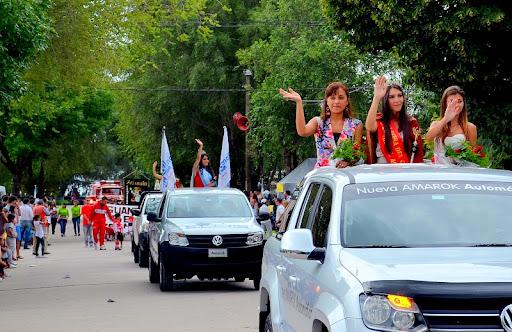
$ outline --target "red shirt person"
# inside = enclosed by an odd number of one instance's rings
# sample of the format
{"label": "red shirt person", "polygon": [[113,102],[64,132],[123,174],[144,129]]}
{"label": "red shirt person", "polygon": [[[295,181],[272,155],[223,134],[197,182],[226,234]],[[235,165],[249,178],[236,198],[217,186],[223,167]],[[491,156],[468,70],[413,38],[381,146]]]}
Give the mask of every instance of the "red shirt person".
{"label": "red shirt person", "polygon": [[[108,216],[110,220],[114,220],[114,219],[107,204],[107,198],[103,197],[102,199],[94,204],[91,215],[92,217],[91,219],[93,223],[93,234],[95,245],[97,246],[99,241],[100,250],[106,250],[104,245],[106,224],[106,216]],[[99,239],[97,238],[99,234]]]}
{"label": "red shirt person", "polygon": [[96,202],[95,198],[90,198],[89,202],[82,207],[81,210],[82,219],[85,245],[86,247],[90,245],[92,247],[93,243],[92,228],[92,217],[93,207]]}

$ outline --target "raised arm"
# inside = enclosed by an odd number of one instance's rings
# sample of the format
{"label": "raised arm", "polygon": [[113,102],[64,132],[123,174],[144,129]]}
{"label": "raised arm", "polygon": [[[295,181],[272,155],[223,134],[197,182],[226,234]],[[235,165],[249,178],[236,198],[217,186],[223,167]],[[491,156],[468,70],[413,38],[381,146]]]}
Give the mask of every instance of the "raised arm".
{"label": "raised arm", "polygon": [[193,165],[193,176],[195,176],[198,170],[200,159],[201,161],[201,156],[203,149],[203,144],[201,140],[197,139],[195,139],[199,146],[197,154],[196,159]]}
{"label": "raised arm", "polygon": [[429,141],[433,141],[437,137],[441,135],[443,129],[447,124],[458,116],[462,109],[456,110],[456,105],[453,99],[447,106],[445,113],[442,119],[438,121],[433,121],[426,135],[425,134],[425,139]]}
{"label": "raised arm", "polygon": [[292,89],[290,87],[287,92],[286,90],[280,88],[279,92],[284,99],[294,101],[296,104],[296,129],[299,136],[303,137],[307,137],[312,135],[316,132],[318,125],[317,121],[315,119],[311,119],[306,125],[304,112],[302,99],[300,95]]}
{"label": "raised arm", "polygon": [[377,129],[377,113],[379,105],[386,93],[387,86],[387,82],[385,76],[380,76],[375,80],[374,89],[374,94],[372,102],[367,116],[365,125],[367,130],[374,133]]}
{"label": "raised arm", "polygon": [[163,178],[162,175],[158,174],[157,170],[156,169],[157,165],[157,161],[154,161],[152,171],[153,169],[153,175],[155,179],[160,180]]}

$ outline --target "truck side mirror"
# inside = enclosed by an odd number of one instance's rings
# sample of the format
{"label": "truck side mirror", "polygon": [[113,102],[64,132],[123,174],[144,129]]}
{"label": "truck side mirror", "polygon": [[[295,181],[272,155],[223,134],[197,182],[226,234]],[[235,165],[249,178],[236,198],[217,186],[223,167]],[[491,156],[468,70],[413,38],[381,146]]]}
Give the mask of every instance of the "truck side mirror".
{"label": "truck side mirror", "polygon": [[132,209],[132,215],[135,216],[140,216],[141,212],[140,209]]}
{"label": "truck side mirror", "polygon": [[151,212],[150,211],[147,215],[147,220],[151,222],[159,222],[158,218],[156,214],[157,213]]}
{"label": "truck side mirror", "polygon": [[281,240],[281,252],[285,257],[293,259],[312,260],[317,260],[323,263],[325,256],[325,248],[316,248],[313,243],[312,231],[308,229],[291,229],[284,233]]}

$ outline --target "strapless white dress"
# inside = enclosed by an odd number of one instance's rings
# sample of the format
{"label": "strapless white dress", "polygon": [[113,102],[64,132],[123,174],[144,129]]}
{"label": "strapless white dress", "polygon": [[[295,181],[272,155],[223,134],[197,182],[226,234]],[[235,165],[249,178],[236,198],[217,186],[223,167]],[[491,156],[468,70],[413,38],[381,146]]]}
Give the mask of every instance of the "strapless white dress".
{"label": "strapless white dress", "polygon": [[464,143],[466,140],[466,138],[464,134],[454,134],[456,135],[446,137],[444,141],[445,146],[449,146],[453,149],[460,149],[463,147]]}

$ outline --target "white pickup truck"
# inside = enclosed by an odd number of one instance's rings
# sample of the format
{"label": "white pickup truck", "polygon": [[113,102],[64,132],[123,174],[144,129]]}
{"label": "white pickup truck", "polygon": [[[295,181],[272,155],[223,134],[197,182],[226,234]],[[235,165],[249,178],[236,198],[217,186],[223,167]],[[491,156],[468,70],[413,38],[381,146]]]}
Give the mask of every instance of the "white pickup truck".
{"label": "white pickup truck", "polygon": [[269,239],[264,248],[260,294],[259,331],[329,331],[344,332],[377,331],[445,332],[454,331],[496,331],[512,332],[512,219],[510,211],[512,204],[512,172],[472,168],[448,168],[437,165],[363,165],[345,169],[323,168],[309,173],[284,231]]}

